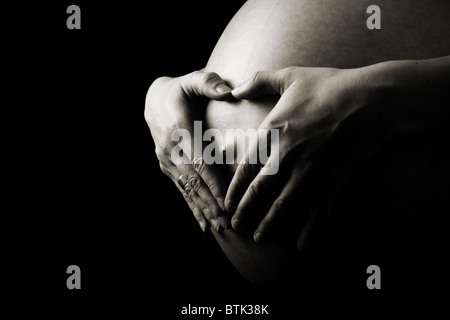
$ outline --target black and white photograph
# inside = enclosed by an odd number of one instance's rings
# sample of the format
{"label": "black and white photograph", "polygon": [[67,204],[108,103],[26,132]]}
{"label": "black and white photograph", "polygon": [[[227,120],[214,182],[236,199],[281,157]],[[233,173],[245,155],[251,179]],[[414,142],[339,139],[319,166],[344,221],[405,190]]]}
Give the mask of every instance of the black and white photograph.
{"label": "black and white photograph", "polygon": [[13,268],[14,300],[27,301],[17,313],[30,311],[59,319],[116,316],[123,319],[300,319],[304,317],[328,317],[411,316],[423,311],[431,318],[448,315],[450,258],[450,1],[375,0],[238,0],[232,1],[49,2],[18,5],[3,14],[15,17],[6,30],[17,62],[4,61],[17,69],[11,81],[20,85],[10,109],[19,110],[20,124],[12,131],[15,162],[5,170],[15,175],[5,195],[16,204],[4,212],[17,220],[14,247],[4,244],[14,254],[7,264]]}

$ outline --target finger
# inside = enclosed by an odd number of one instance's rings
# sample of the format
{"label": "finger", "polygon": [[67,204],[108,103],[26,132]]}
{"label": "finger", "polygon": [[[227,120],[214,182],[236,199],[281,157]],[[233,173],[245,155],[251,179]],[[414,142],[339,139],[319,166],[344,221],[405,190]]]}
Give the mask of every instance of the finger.
{"label": "finger", "polygon": [[[219,162],[216,158],[205,152],[203,157],[200,153],[200,157],[193,157],[192,164],[195,170],[197,171],[216,200],[221,210],[225,212],[225,207],[224,202],[226,191],[226,186],[224,178],[216,164]],[[203,137],[205,139],[202,150],[206,151],[206,147],[213,146],[220,157],[220,152],[223,142],[215,136],[213,141],[208,146],[206,141],[211,141],[213,136],[209,137],[206,133]]]}
{"label": "finger", "polygon": [[205,183],[207,187],[212,194],[216,201],[222,211],[225,211],[224,199],[225,199],[226,188],[225,181],[220,171],[216,166],[212,165],[208,165],[204,162],[200,162],[193,164],[194,168],[199,174]]}
{"label": "finger", "polygon": [[[205,232],[210,229],[210,225],[209,223],[202,212],[200,208],[196,206],[192,200],[187,201],[189,207],[193,213],[200,226],[200,227],[204,233]],[[189,198],[190,200],[190,196],[187,193],[183,192],[183,197],[184,195],[185,199]]]}
{"label": "finger", "polygon": [[[254,216],[258,210],[256,208],[260,201],[270,194],[269,190],[270,190],[271,179],[274,177],[266,178],[269,176],[257,175],[248,187],[239,203],[233,216],[231,221],[233,229],[239,232],[243,230]],[[273,192],[273,189],[270,191]]]}
{"label": "finger", "polygon": [[291,204],[299,197],[299,191],[306,171],[307,171],[308,166],[307,162],[302,164],[298,165],[280,194],[273,203],[270,209],[261,221],[254,233],[254,238],[255,242],[260,243],[264,242],[269,236],[275,225],[281,221],[292,208]]}
{"label": "finger", "polygon": [[[257,156],[258,146],[258,134],[252,138],[248,149],[245,153],[243,157],[239,162],[238,166],[230,184],[225,198],[225,208],[229,213],[234,214],[238,206],[240,200],[245,193],[248,188],[250,184],[258,174],[260,170],[261,166],[258,162]],[[255,189],[257,188],[257,185],[254,185]]]}
{"label": "finger", "polygon": [[[227,220],[224,216],[224,200],[225,188],[223,180],[217,169],[207,165],[204,161],[202,155],[202,137],[196,137],[197,132],[202,132],[201,123],[197,122],[193,124],[187,120],[185,123],[179,125],[180,129],[174,130],[171,137],[172,145],[172,151],[170,156],[170,160],[184,177],[188,181],[188,185],[185,189],[190,195],[197,206],[201,208],[206,217],[216,230],[227,228]],[[194,132],[194,139],[191,138],[190,132]],[[200,128],[196,128],[195,125],[200,125]]]}
{"label": "finger", "polygon": [[191,97],[196,96],[205,96],[211,99],[222,101],[225,100],[229,100],[233,98],[231,91],[232,90],[226,83],[218,74],[213,72],[209,72],[195,71],[181,78],[181,86],[186,94]]}
{"label": "finger", "polygon": [[203,232],[206,232],[209,228],[209,224],[207,220],[198,206],[194,202],[188,193],[185,192],[184,187],[180,185],[180,178],[181,174],[175,166],[171,166],[167,167],[164,164],[160,163],[160,167],[163,173],[167,176],[173,181],[177,188],[182,194],[189,207],[193,213],[199,225]]}
{"label": "finger", "polygon": [[[187,182],[185,186],[185,191],[192,199],[196,205],[200,208],[207,219],[218,232],[228,227],[227,220],[224,216],[213,195],[200,175],[199,175],[191,164],[178,163],[176,166]],[[196,164],[200,167],[204,166],[206,164]]]}
{"label": "finger", "polygon": [[262,94],[282,94],[291,83],[292,82],[288,76],[289,68],[286,69],[284,69],[273,71],[261,71],[257,72],[249,79],[237,87],[233,89],[231,93],[235,98],[240,99],[250,99]]}
{"label": "finger", "polygon": [[261,210],[260,204],[272,194],[274,194],[280,186],[280,182],[286,178],[283,175],[267,174],[269,171],[268,167],[273,166],[273,159],[276,158],[272,155],[269,160],[265,165],[258,173],[254,179],[249,185],[241,199],[232,218],[232,226],[236,231],[240,231],[244,229],[257,212]]}
{"label": "finger", "polygon": [[[225,211],[224,199],[225,197],[226,188],[224,180],[220,172],[216,166],[205,163],[203,156],[203,130],[201,121],[194,121],[194,123],[187,121],[182,122],[177,126],[183,129],[175,129],[172,133],[171,137],[172,143],[177,142],[178,145],[173,144],[173,151],[171,154],[171,162],[175,163],[176,161],[181,162],[187,165],[191,164],[194,169],[200,175],[215,199],[221,210]],[[191,134],[193,131],[193,139]],[[184,154],[180,156],[180,152]]]}

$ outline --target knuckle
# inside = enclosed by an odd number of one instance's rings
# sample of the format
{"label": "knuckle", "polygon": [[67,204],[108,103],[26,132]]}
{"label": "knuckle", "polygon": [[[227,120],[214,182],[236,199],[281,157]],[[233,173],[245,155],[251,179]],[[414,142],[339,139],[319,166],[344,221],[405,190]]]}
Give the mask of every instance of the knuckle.
{"label": "knuckle", "polygon": [[184,77],[181,83],[182,87],[187,95],[191,97],[194,95],[197,96],[203,96],[205,91],[205,87],[211,86],[217,81],[221,79],[219,75],[213,72],[193,71],[195,72],[190,73],[188,77]]}
{"label": "knuckle", "polygon": [[187,184],[189,183],[187,183],[184,190],[185,194],[191,199],[193,200],[195,195],[194,192],[194,190]]}
{"label": "knuckle", "polygon": [[280,79],[286,79],[290,81],[291,81],[295,80],[296,72],[297,74],[298,67],[289,67],[282,69],[278,74]]}
{"label": "knuckle", "polygon": [[192,165],[196,172],[198,172],[200,175],[205,169],[206,164],[203,159],[204,158],[199,157],[195,158],[194,156],[192,163]]}
{"label": "knuckle", "polygon": [[258,181],[253,181],[250,185],[250,189],[253,195],[255,195],[264,190],[265,188],[264,184],[262,182]]}
{"label": "knuckle", "polygon": [[190,78],[193,78],[198,76],[204,74],[204,72],[199,70],[196,70],[190,73]]}
{"label": "knuckle", "polygon": [[209,179],[205,180],[205,182],[210,191],[213,192],[213,194],[216,189],[217,189],[218,185],[214,179]]}
{"label": "knuckle", "polygon": [[265,129],[269,129],[278,128],[279,121],[272,119],[268,121],[269,122],[264,123],[264,127]]}
{"label": "knuckle", "polygon": [[189,187],[197,193],[201,186],[201,182],[197,175],[198,174],[192,173],[190,174],[189,174],[187,179],[188,181]]}
{"label": "knuckle", "polygon": [[205,214],[205,216],[211,217],[211,213],[209,205],[202,200],[198,194],[194,193],[194,192],[191,188],[191,197],[193,201],[200,211]]}
{"label": "knuckle", "polygon": [[161,163],[162,161],[162,157],[163,159],[164,155],[161,149],[157,149],[159,150],[155,150],[155,154],[157,158]]}
{"label": "knuckle", "polygon": [[254,73],[250,78],[249,84],[255,88],[256,89],[261,89],[261,88],[263,85],[263,78],[264,74],[263,71],[258,71]]}
{"label": "knuckle", "polygon": [[149,96],[152,92],[152,91],[156,89],[161,85],[173,79],[173,78],[167,76],[163,76],[154,80],[150,86],[148,92],[147,92]]}
{"label": "knuckle", "polygon": [[288,67],[281,70],[280,75],[280,76],[287,77],[292,77],[296,73],[297,67],[291,67],[293,66],[289,67]]}
{"label": "knuckle", "polygon": [[204,73],[201,83],[205,86],[209,85],[215,82],[220,79],[219,75],[217,73],[213,72],[208,72]]}
{"label": "knuckle", "polygon": [[171,178],[172,176],[169,170],[161,163],[160,164],[160,168],[163,173],[168,177]]}
{"label": "knuckle", "polygon": [[166,155],[163,150],[164,149],[158,148],[155,152],[157,158],[160,162],[160,164],[161,166],[163,161],[164,162],[165,157],[166,159]]}
{"label": "knuckle", "polygon": [[147,91],[146,96],[145,102],[146,108],[149,106],[154,96],[154,93],[161,82],[162,78],[158,78],[152,82]]}
{"label": "knuckle", "polygon": [[149,110],[154,107],[153,106],[157,105],[160,100],[161,96],[160,91],[162,85],[163,85],[172,79],[173,78],[167,77],[160,77],[155,80],[152,83],[147,91],[145,99],[145,104],[144,115],[147,121],[149,114]]}
{"label": "knuckle", "polygon": [[157,152],[156,153],[158,157],[158,155],[161,157],[157,159],[164,158],[165,158],[171,155],[172,148],[167,144],[163,144],[163,146],[162,144]]}
{"label": "knuckle", "polygon": [[280,135],[287,136],[289,137],[290,135],[289,134],[292,130],[288,120],[278,120],[272,119],[265,123],[265,127],[267,130],[272,129],[278,129],[280,134]]}
{"label": "knuckle", "polygon": [[261,188],[260,183],[253,181],[250,185],[250,189],[253,194],[257,194],[260,190]]}
{"label": "knuckle", "polygon": [[254,73],[251,78],[251,82],[255,84],[258,83],[261,79],[263,74],[262,71],[258,71]]}
{"label": "knuckle", "polygon": [[251,85],[258,90],[262,90],[264,91],[270,86],[269,83],[270,76],[271,72],[267,71],[257,71],[252,75],[251,80]]}
{"label": "knuckle", "polygon": [[182,193],[183,197],[188,204],[191,204],[192,202],[192,200],[189,194],[185,191],[183,192]]}
{"label": "knuckle", "polygon": [[183,127],[179,124],[181,123],[175,122],[177,123],[174,123],[170,126],[168,131],[170,136],[174,135],[180,128],[181,128]]}
{"label": "knuckle", "polygon": [[[169,126],[168,132],[167,139],[174,143],[179,143],[177,144],[189,142],[190,138],[190,134],[189,130],[190,124],[187,120],[183,119],[178,119],[178,120]],[[187,141],[182,141],[185,140]]]}
{"label": "knuckle", "polygon": [[248,177],[249,176],[253,176],[256,171],[256,166],[248,163],[243,163],[241,166],[241,171],[243,175]]}
{"label": "knuckle", "polygon": [[248,175],[251,173],[249,166],[247,163],[241,163],[240,168],[241,175],[247,176]]}
{"label": "knuckle", "polygon": [[285,200],[281,198],[281,199],[276,200],[275,205],[275,209],[277,212],[282,211],[285,206]]}
{"label": "knuckle", "polygon": [[298,73],[298,67],[287,67],[277,72],[276,83],[278,90],[282,95],[287,88],[290,84],[291,84],[297,79]]}

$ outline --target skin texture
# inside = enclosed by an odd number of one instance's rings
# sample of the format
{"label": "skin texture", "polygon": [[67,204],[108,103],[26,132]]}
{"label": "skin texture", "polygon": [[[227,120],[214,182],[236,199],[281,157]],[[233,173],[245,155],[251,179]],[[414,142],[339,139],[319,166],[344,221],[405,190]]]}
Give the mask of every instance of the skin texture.
{"label": "skin texture", "polygon": [[[277,90],[266,90],[272,81],[262,81],[264,88],[256,94],[234,93],[239,99],[232,99],[230,92],[218,95],[214,90],[220,81],[212,72],[219,74],[232,89],[259,71],[265,70],[263,80],[288,67],[299,66],[305,69],[291,69],[290,76],[277,77],[276,86],[279,94],[287,93],[287,86],[305,79],[304,86],[292,91],[293,102],[305,99],[313,102],[315,97],[326,97],[330,102],[339,100],[339,88],[355,88],[348,79],[358,79],[352,68],[358,68],[389,60],[422,59],[444,56],[449,53],[448,40],[450,33],[447,22],[448,4],[436,1],[420,4],[409,1],[394,2],[385,0],[377,3],[382,9],[382,30],[368,30],[365,25],[367,17],[366,9],[371,3],[367,1],[341,1],[338,6],[329,1],[248,1],[229,24],[216,46],[204,71],[192,77],[158,79],[152,86],[147,97],[146,118],[155,141],[162,170],[173,180],[183,194],[199,223],[218,221],[225,191],[213,183],[218,181],[207,177],[218,177],[219,173],[210,167],[206,175],[204,165],[187,167],[171,162],[167,151],[171,146],[168,140],[173,128],[190,126],[186,119],[197,120],[202,113],[197,97],[202,96],[225,101],[210,101],[204,118],[206,127],[222,130],[256,128],[265,122],[278,100]],[[231,229],[213,233],[228,258],[248,280],[262,287],[275,288],[287,288],[301,276],[304,261],[294,244],[305,221],[296,221],[300,217],[314,216],[310,202],[319,203],[326,198],[336,198],[333,207],[333,227],[322,239],[329,251],[369,252],[397,258],[402,255],[418,257],[433,256],[443,248],[433,244],[444,242],[429,236],[434,224],[439,224],[442,208],[446,207],[440,186],[426,181],[446,180],[449,160],[441,151],[445,145],[433,137],[433,145],[427,140],[385,146],[373,154],[368,165],[362,166],[336,195],[324,194],[324,199],[301,196],[296,206],[282,211],[290,213],[274,237],[264,244],[256,245],[253,238],[257,224],[238,233]],[[313,191],[333,184],[329,177],[332,172],[319,170],[308,183]],[[178,185],[178,173],[191,177],[196,171],[203,179],[187,192]],[[255,208],[240,211],[260,218],[267,212],[273,199],[269,199],[269,207]],[[299,109],[294,109],[294,128],[300,129],[306,125]],[[237,165],[228,165],[221,168],[226,182],[230,182]],[[401,119],[412,110],[396,107],[392,113],[392,119]],[[414,236],[428,221],[432,221],[425,239]],[[422,74],[399,71],[402,76],[393,82],[403,81]],[[278,108],[282,111],[265,124],[274,125],[274,119],[283,120],[284,108]],[[311,116],[326,112],[318,112],[320,104],[315,103],[310,106]],[[331,158],[325,158],[325,168],[333,167],[336,162]],[[394,121],[390,133],[398,131],[398,121]],[[348,157],[351,149],[336,149]],[[294,136],[307,136],[306,132],[296,130]],[[277,191],[284,186],[271,184]],[[419,90],[422,86],[413,83],[412,87]],[[309,70],[308,67],[326,68]],[[260,95],[267,92],[273,96]],[[397,68],[389,65],[390,71]],[[389,83],[385,78],[380,83]]]}
{"label": "skin texture", "polygon": [[221,176],[218,171],[201,161],[202,156],[197,154],[191,142],[187,138],[180,141],[181,148],[184,152],[183,157],[172,158],[172,153],[180,138],[174,140],[172,136],[181,130],[186,130],[194,137],[194,121],[200,120],[203,110],[200,97],[206,97],[218,100],[231,99],[230,89],[217,74],[197,71],[178,78],[161,77],[154,81],[148,91],[146,99],[145,117],[155,143],[155,152],[160,164],[161,171],[171,179],[182,194],[198,222],[204,232],[209,229],[210,225],[217,231],[227,227],[227,222],[224,216],[224,205],[225,187]]}
{"label": "skin texture", "polygon": [[[292,66],[345,68],[355,68],[383,61],[401,59],[424,59],[445,55],[450,52],[444,43],[445,37],[450,35],[443,15],[444,9],[438,5],[422,6],[413,6],[406,15],[400,8],[406,4],[381,3],[384,24],[382,30],[375,32],[369,31],[365,26],[365,16],[361,16],[369,4],[353,1],[341,5],[341,10],[334,10],[329,2],[317,1],[292,1],[281,4],[270,1],[249,1],[237,14],[224,32],[209,60],[205,71],[215,71],[233,88],[250,78],[256,72],[262,70],[277,70]],[[274,239],[263,245],[255,246],[251,240],[254,230],[237,233],[230,228],[222,234],[214,233],[218,242],[231,261],[249,280],[259,284],[273,283],[273,279],[265,279],[264,275],[273,274],[274,268],[270,262],[278,260],[277,267],[284,263],[279,258],[272,256],[272,252],[280,252],[291,261],[302,262],[294,247]],[[222,102],[212,101],[208,104],[205,121],[209,127],[222,130],[238,128],[258,128],[276,103],[278,98],[264,97],[257,100],[239,100],[231,102]],[[375,167],[385,167],[405,166],[405,159],[402,155],[412,151],[406,148],[390,155],[398,161],[376,158]],[[376,243],[367,239],[358,243],[358,249],[364,251],[375,246],[380,253],[387,247],[389,241],[387,237]],[[336,201],[340,204],[354,202],[350,194],[362,186],[355,183],[341,192],[342,196]],[[342,241],[352,242],[352,236],[362,237],[350,228],[357,225],[342,218],[349,225],[344,225]],[[375,171],[365,168],[359,174],[370,182]],[[282,277],[294,280],[301,272],[300,268],[287,276],[285,272]],[[230,165],[224,170],[229,178],[235,172],[236,166]],[[384,214],[398,214],[398,206],[386,209]],[[371,191],[384,188],[388,195],[392,187],[380,184]],[[359,219],[359,228],[368,227],[369,221]],[[426,19],[429,23],[418,26],[414,22],[420,19]],[[408,170],[403,170],[402,175],[403,183],[407,183]],[[378,215],[383,218],[379,213],[368,210],[367,217]],[[431,151],[436,154],[443,145],[438,145]],[[263,263],[253,264],[261,257],[266,257]],[[410,170],[419,164],[413,161],[409,164]],[[260,272],[257,276],[251,270],[258,268]],[[436,165],[433,160],[428,165]],[[274,245],[276,249],[266,249]],[[350,209],[344,205],[344,211]],[[413,220],[418,218],[412,215]]]}
{"label": "skin texture", "polygon": [[[251,214],[260,200],[276,192],[276,185],[285,176],[279,172],[287,172],[289,177],[282,185],[281,192],[259,224],[253,238],[259,243],[269,234],[272,226],[287,213],[286,206],[290,202],[300,206],[307,187],[305,178],[317,162],[324,158],[328,159],[328,175],[322,190],[317,190],[317,197],[323,200],[312,209],[313,213],[306,224],[298,242],[298,249],[302,251],[319,224],[324,221],[340,189],[357,169],[373,155],[384,140],[435,128],[444,129],[449,115],[449,96],[447,89],[450,84],[450,56],[426,60],[415,60],[391,61],[354,69],[316,68],[292,67],[274,71],[258,72],[250,79],[231,92],[237,99],[250,99],[267,94],[279,94],[281,98],[259,126],[261,133],[279,129],[281,139],[275,146],[275,151],[267,163],[278,162],[282,165],[277,175],[268,175],[259,170],[260,165],[251,163],[248,158],[258,153],[258,143],[254,140],[236,171],[230,184],[225,201],[228,212],[234,213],[232,221],[233,229],[239,231],[248,219],[253,219]],[[428,103],[426,114],[422,107]]]}

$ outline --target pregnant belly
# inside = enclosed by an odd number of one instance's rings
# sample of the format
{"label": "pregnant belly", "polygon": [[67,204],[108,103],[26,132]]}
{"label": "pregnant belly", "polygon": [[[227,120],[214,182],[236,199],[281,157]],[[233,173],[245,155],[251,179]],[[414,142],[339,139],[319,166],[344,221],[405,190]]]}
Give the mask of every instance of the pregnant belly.
{"label": "pregnant belly", "polygon": [[[366,26],[366,10],[371,1],[350,0],[340,2],[340,7],[331,1],[248,1],[230,22],[214,49],[205,70],[216,72],[234,87],[259,70],[271,70],[292,66],[352,68],[387,60],[406,59],[423,59],[450,54],[450,45],[447,40],[450,36],[446,14],[449,10],[449,4],[439,3],[415,4],[411,1],[378,1],[382,14],[382,30],[369,30]],[[432,146],[426,139],[419,143],[404,142],[400,145],[388,146],[344,188],[337,205],[344,214],[338,220],[349,227],[341,229],[341,245],[346,242],[355,251],[373,250],[379,252],[393,252],[397,249],[407,252],[413,246],[431,254],[425,244],[410,240],[406,234],[399,242],[397,229],[406,224],[412,226],[421,225],[424,209],[420,204],[437,200],[431,199],[433,192],[423,187],[423,181],[428,186],[442,168],[448,173],[446,165],[450,160],[440,151],[446,146],[434,140]],[[245,277],[254,283],[271,286],[286,284],[301,274],[301,261],[294,245],[289,245],[275,241],[264,246],[254,245],[250,234],[237,234],[228,229],[223,235],[215,234],[217,240],[230,260]],[[276,102],[273,98],[255,101],[209,102],[205,118],[206,126],[220,130],[257,128]],[[380,236],[369,220],[375,216],[379,218],[376,226],[389,231]],[[383,225],[384,217],[402,217],[389,223],[388,229]],[[415,197],[414,209],[410,208],[411,201],[398,201],[412,196]],[[235,166],[229,164],[226,169],[230,177],[234,171]],[[375,197],[377,202],[370,208],[363,202],[372,203]],[[361,209],[367,219],[361,217]],[[433,155],[427,158],[424,154]]]}

